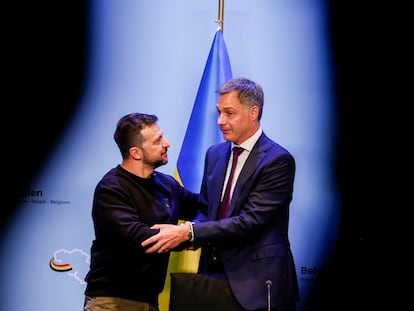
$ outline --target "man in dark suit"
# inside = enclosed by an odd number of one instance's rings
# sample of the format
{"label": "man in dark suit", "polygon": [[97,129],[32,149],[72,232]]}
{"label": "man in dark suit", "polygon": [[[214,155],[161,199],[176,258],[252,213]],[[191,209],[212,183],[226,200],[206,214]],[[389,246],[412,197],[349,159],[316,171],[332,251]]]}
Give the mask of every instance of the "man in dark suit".
{"label": "man in dark suit", "polygon": [[[224,83],[217,91],[219,95],[217,103],[218,117],[217,121],[226,142],[211,146],[206,153],[204,172],[201,189],[201,196],[208,204],[208,211],[193,223],[182,226],[158,225],[154,227],[161,231],[143,243],[147,253],[164,251],[175,247],[180,243],[190,240],[195,248],[202,247],[198,273],[209,276],[205,286],[214,288],[215,297],[206,297],[201,304],[210,304],[215,300],[219,302],[219,306],[214,306],[214,310],[266,310],[289,311],[296,310],[296,303],[299,299],[298,282],[288,235],[289,213],[289,206],[292,199],[295,171],[295,160],[289,152],[264,134],[260,124],[263,106],[263,90],[259,84],[244,78],[235,78]],[[235,166],[231,188],[232,193],[228,208],[224,213],[220,211],[227,182],[229,178],[233,157],[231,151],[234,146],[243,148]],[[219,280],[216,284],[210,282],[211,278]]]}

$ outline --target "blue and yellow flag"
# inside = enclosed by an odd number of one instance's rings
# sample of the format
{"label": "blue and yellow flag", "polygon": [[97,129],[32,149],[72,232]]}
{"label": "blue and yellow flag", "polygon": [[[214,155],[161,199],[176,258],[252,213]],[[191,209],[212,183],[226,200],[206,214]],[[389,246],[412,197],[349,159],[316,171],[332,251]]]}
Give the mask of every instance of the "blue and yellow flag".
{"label": "blue and yellow flag", "polygon": [[[176,168],[173,175],[182,185],[194,192],[199,192],[200,190],[204,165],[205,152],[210,145],[223,141],[222,136],[217,124],[217,115],[216,104],[217,98],[216,89],[224,82],[232,77],[231,67],[227,50],[224,40],[222,30],[218,29],[215,34],[198,90],[182,146],[178,158]],[[170,273],[175,272],[197,272],[200,253],[200,249],[196,251],[189,251],[175,252],[171,253],[166,282],[164,289],[159,298],[159,303],[160,311],[167,311],[169,305],[170,283]]]}
{"label": "blue and yellow flag", "polygon": [[222,136],[217,124],[217,114],[216,105],[217,95],[215,92],[219,85],[232,78],[232,74],[230,62],[226,46],[224,40],[222,30],[217,29],[209,54],[198,90],[184,139],[178,158],[176,169],[173,176],[187,188],[194,192],[199,192],[202,178],[204,163],[205,152],[210,145],[223,141]]}

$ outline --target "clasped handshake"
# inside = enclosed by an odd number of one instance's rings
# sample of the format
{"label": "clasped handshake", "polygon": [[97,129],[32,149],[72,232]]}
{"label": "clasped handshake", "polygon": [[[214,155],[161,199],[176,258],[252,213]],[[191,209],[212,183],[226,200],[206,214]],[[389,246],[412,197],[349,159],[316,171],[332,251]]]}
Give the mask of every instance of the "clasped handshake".
{"label": "clasped handshake", "polygon": [[[184,242],[188,242],[190,238],[189,233],[191,229],[190,222],[186,222],[179,225],[167,224],[157,224],[151,227],[151,229],[156,229],[160,230],[158,233],[150,237],[142,242],[141,246],[145,248],[148,247],[144,252],[148,254],[153,253],[164,253],[169,251],[177,247]],[[195,250],[194,246],[189,246],[185,248],[188,250]]]}

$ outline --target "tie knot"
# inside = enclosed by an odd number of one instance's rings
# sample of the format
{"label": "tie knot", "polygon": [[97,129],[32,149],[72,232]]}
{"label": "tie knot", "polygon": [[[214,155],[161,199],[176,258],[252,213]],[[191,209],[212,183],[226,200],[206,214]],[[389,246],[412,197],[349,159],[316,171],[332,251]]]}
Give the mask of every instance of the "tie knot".
{"label": "tie knot", "polygon": [[233,150],[233,155],[234,157],[238,157],[243,151],[244,149],[241,147],[233,147],[232,152]]}

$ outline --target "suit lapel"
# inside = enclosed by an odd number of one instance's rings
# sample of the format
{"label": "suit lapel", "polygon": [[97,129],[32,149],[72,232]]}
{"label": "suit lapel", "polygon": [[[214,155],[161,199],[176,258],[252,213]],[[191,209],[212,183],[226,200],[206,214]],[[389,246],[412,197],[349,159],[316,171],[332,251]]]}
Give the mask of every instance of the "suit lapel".
{"label": "suit lapel", "polygon": [[220,148],[216,154],[214,154],[216,163],[214,166],[214,170],[212,173],[212,180],[214,180],[213,187],[208,195],[212,200],[213,203],[211,211],[211,215],[209,215],[209,219],[217,219],[217,217],[221,202],[221,195],[225,177],[228,162],[230,155],[231,143],[227,143],[225,148]]}
{"label": "suit lapel", "polygon": [[249,155],[236,182],[229,208],[229,215],[231,215],[236,206],[235,207],[235,203],[243,190],[245,184],[249,184],[249,180],[256,170],[261,167],[261,163],[266,155],[265,151],[267,148],[267,138],[263,133],[253,148]]}

